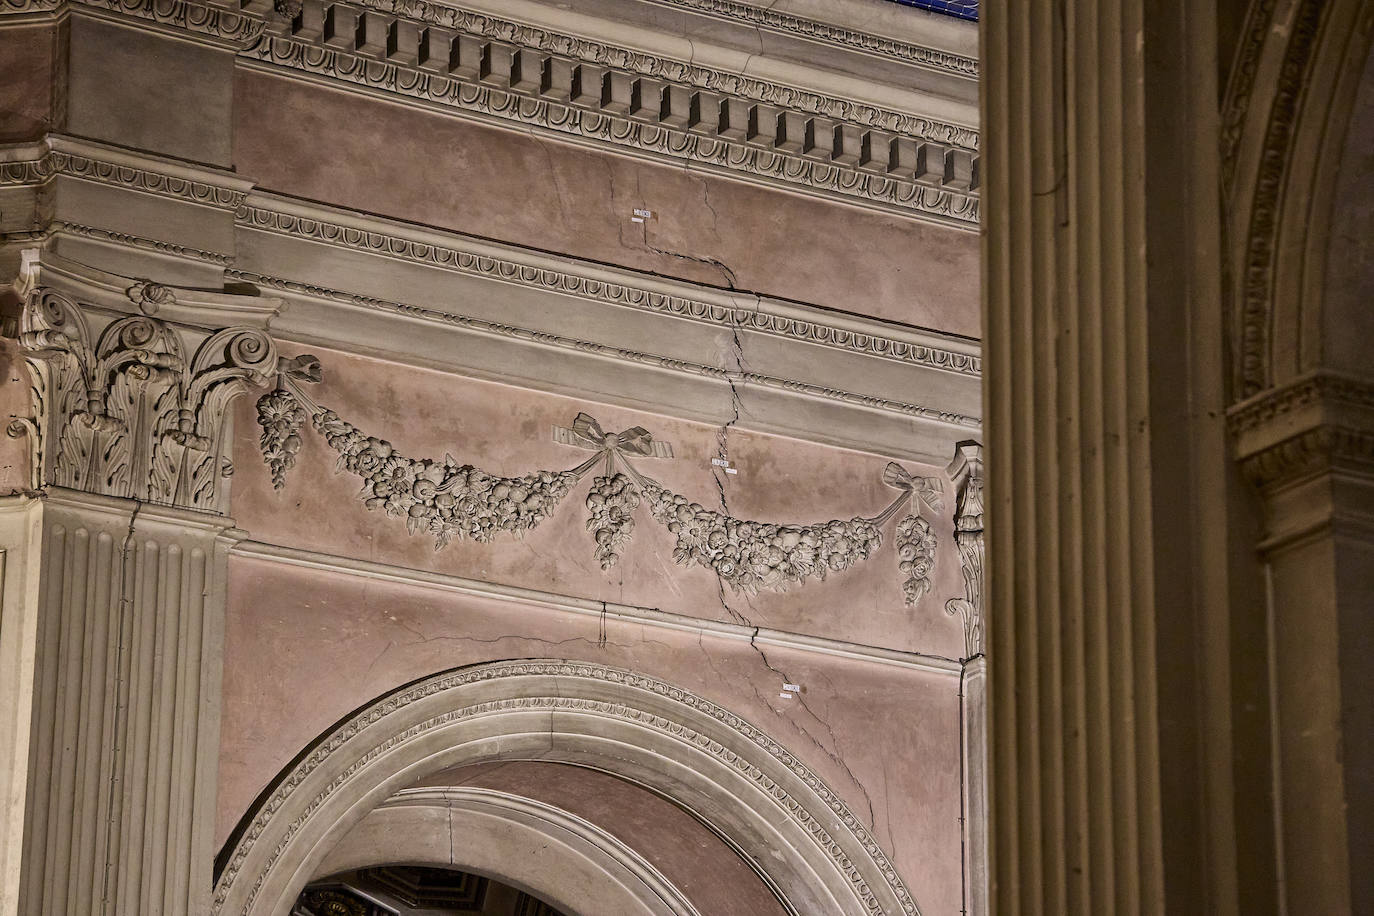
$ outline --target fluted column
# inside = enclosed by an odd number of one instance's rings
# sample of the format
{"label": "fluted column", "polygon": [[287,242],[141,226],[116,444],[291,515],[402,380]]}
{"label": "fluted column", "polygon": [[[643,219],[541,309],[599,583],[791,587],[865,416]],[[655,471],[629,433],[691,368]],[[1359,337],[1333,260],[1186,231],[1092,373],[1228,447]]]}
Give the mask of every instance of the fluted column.
{"label": "fluted column", "polygon": [[1226,664],[1228,584],[1227,511],[1217,500],[1236,476],[1225,454],[1218,222],[1215,26],[1207,3],[1073,0],[1019,4],[990,0],[982,8],[987,506],[993,913],[1033,914],[1234,913]]}
{"label": "fluted column", "polygon": [[[0,851],[8,858],[16,819],[24,826],[17,860],[0,859],[9,883],[4,914],[186,916],[208,908],[214,856],[213,833],[219,718],[220,660],[228,552],[237,532],[228,517],[230,401],[249,386],[266,382],[278,366],[274,345],[262,329],[278,307],[276,300],[175,288],[111,274],[43,252],[27,252],[15,292],[23,299],[17,339],[28,363],[33,411],[9,430],[31,444],[31,493],[0,507],[5,564],[29,572],[29,597],[23,602],[4,587],[0,655],[18,666],[0,676],[0,690],[30,703],[5,720],[4,755],[24,758],[23,780],[0,768],[0,787],[18,802],[7,810]],[[22,538],[6,511],[32,520],[32,537]],[[225,318],[238,324],[217,331]]]}
{"label": "fluted column", "polygon": [[226,519],[54,488],[43,499],[43,530],[30,801],[27,819],[28,853],[20,912],[178,914],[195,913],[208,899],[211,877],[218,728],[219,648],[221,643],[225,568],[232,530]]}

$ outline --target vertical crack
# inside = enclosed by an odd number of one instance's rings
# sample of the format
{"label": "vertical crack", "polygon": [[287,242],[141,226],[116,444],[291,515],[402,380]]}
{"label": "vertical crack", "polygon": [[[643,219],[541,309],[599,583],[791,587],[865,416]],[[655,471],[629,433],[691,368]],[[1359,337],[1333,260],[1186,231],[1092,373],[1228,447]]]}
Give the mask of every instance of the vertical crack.
{"label": "vertical crack", "polygon": [[106,823],[104,849],[104,869],[101,894],[102,901],[108,901],[110,896],[110,874],[114,861],[111,851],[115,821],[115,800],[120,780],[122,745],[121,737],[124,732],[124,720],[128,703],[126,679],[122,671],[125,652],[125,623],[128,618],[133,600],[132,593],[136,577],[130,567],[130,553],[133,543],[136,521],[144,503],[135,498],[128,525],[120,550],[120,594],[116,621],[115,700],[113,735],[114,741],[110,756],[111,767],[106,804]]}

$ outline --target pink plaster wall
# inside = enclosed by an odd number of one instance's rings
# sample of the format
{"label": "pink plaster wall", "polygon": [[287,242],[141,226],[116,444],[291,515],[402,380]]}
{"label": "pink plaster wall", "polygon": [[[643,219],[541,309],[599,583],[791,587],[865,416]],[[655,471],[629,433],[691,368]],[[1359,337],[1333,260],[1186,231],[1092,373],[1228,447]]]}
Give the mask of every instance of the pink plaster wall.
{"label": "pink plaster wall", "polygon": [[[236,81],[234,159],[236,169],[264,189],[629,268],[792,299],[970,336],[979,334],[978,234],[690,171],[680,166],[652,164],[392,103],[341,93],[287,78],[240,69]],[[650,208],[656,217],[643,225],[629,221],[633,208]]]}
{"label": "pink plaster wall", "polygon": [[[841,796],[889,854],[926,913],[956,913],[960,900],[959,731],[958,679],[952,676],[774,647],[763,654],[747,642],[610,620],[601,645],[599,616],[574,614],[530,603],[502,600],[284,565],[272,560],[231,556],[225,643],[217,840],[221,843],[260,791],[304,747],[345,714],[408,681],[449,668],[498,659],[545,657],[579,659],[633,669],[682,687],[723,706],[766,731],[807,764]],[[779,699],[783,677],[804,687],[801,701]]]}
{"label": "pink plaster wall", "polygon": [[[502,535],[491,545],[458,540],[436,553],[427,534],[407,535],[404,520],[367,509],[358,497],[359,478],[333,471],[338,456],[308,427],[297,466],[283,491],[274,493],[252,434],[237,436],[232,511],[239,525],[262,541],[569,595],[951,658],[963,655],[962,625],[943,611],[945,599],[963,595],[962,573],[953,541],[952,487],[945,481],[947,506],[940,514],[924,510],[940,543],[932,589],[915,608],[905,607],[890,521],[881,547],[864,563],[790,589],[750,596],[723,590],[713,570],[673,563],[674,537],[640,505],[632,540],[616,566],[604,572],[594,558],[594,542],[585,527],[588,479],[574,489],[551,518],[522,538]],[[568,425],[580,410],[594,415],[608,432],[640,425],[673,444],[675,459],[638,461],[640,471],[709,508],[720,509],[719,477],[731,515],[764,521],[809,523],[879,513],[898,493],[882,484],[884,457],[732,429],[726,438],[738,475],[714,474],[709,461],[716,453],[719,428],[317,349],[326,378],[310,395],[371,436],[387,439],[406,456],[442,458],[445,453],[494,473],[518,475],[537,469],[559,470],[576,466],[591,454],[552,442],[551,428]],[[239,430],[256,430],[252,399],[243,399],[236,410]],[[943,477],[943,469],[907,465],[912,474]]]}

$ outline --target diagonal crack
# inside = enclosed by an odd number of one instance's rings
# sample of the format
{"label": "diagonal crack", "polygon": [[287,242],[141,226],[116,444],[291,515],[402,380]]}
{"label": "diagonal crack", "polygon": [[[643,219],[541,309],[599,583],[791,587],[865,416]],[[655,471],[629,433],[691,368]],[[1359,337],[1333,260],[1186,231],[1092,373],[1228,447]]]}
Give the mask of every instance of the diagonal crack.
{"label": "diagonal crack", "polygon": [[[867,790],[842,757],[838,753],[839,741],[833,729],[825,719],[818,715],[808,703],[802,693],[792,694],[799,705],[824,731],[829,738],[832,750],[828,748],[807,729],[794,722],[799,732],[808,738],[814,745],[843,771],[862,796],[868,809],[870,831],[876,833],[876,815],[872,799]],[[782,679],[783,683],[795,683],[786,672],[771,663],[762,647],[756,643],[760,628],[754,625],[754,631],[750,638],[750,645],[759,655],[765,667]]]}

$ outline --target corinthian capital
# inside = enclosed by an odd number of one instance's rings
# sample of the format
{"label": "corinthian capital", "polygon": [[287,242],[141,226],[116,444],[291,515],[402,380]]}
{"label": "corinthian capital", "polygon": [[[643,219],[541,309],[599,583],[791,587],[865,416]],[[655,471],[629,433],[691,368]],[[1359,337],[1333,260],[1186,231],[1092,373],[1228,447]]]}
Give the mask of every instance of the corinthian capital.
{"label": "corinthian capital", "polygon": [[36,489],[53,486],[102,495],[212,512],[226,511],[230,472],[227,409],[234,398],[251,387],[266,384],[277,368],[276,348],[265,329],[280,301],[252,295],[220,294],[161,285],[149,280],[119,277],[37,251],[26,253],[16,289],[22,300],[17,336],[31,374],[32,416],[11,423],[10,434],[28,434],[32,443],[31,485]]}

